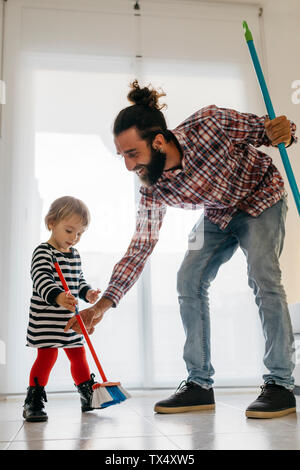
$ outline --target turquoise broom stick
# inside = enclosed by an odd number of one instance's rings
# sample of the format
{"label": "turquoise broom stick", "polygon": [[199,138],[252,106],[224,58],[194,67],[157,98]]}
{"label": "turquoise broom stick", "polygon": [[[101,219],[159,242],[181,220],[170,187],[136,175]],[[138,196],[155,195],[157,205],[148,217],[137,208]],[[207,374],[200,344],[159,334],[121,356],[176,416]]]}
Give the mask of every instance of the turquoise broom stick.
{"label": "turquoise broom stick", "polygon": [[[243,26],[245,34],[245,38],[252,58],[253,63],[257,76],[261,89],[267,110],[270,120],[274,119],[276,117],[264,77],[260,64],[256,51],[254,44],[252,35],[249,29],[246,21],[243,21]],[[299,191],[292,169],[284,143],[280,143],[278,146],[282,160],[286,173],[295,201],[298,211],[299,216],[300,214],[300,196]]]}

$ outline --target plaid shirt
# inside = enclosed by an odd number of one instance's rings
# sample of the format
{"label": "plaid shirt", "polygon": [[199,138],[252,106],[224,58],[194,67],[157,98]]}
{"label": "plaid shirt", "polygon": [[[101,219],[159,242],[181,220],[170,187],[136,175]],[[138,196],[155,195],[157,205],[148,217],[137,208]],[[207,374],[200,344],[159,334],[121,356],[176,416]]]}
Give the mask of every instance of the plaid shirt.
{"label": "plaid shirt", "polygon": [[[117,305],[121,298],[135,283],[142,271],[147,259],[157,242],[161,225],[168,206],[190,209],[204,208],[205,216],[222,229],[226,228],[233,217],[239,210],[245,211],[252,216],[256,217],[281,199],[285,192],[283,179],[269,156],[256,148],[271,145],[265,131],[264,123],[267,116],[259,117],[255,115],[217,107],[213,105],[200,109],[172,131],[179,143],[183,153],[182,168],[165,171],[156,184],[150,187],[140,186],[141,197],[137,215],[136,230],[125,255],[115,266],[107,289],[103,295],[109,298]],[[295,135],[296,125],[291,121],[292,141],[297,141]]]}

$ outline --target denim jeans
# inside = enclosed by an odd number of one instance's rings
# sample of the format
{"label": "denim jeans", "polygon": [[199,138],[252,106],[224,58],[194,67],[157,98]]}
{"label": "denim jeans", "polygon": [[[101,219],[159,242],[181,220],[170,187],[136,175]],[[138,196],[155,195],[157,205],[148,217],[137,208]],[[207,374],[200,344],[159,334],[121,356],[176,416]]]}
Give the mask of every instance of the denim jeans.
{"label": "denim jeans", "polygon": [[261,321],[265,340],[264,364],[270,373],[263,375],[264,382],[272,380],[277,384],[290,389],[294,388],[293,368],[294,340],[285,292],[281,282],[281,272],[279,264],[279,257],[282,250],[285,232],[285,222],[287,207],[285,197],[256,217],[251,216],[244,212],[238,211],[224,231],[204,217],[201,223],[195,226],[192,233],[201,238],[201,230],[204,236],[202,245],[193,250],[189,247],[178,273],[177,284],[180,312],[186,336],[186,340],[184,348],[184,358],[188,373],[188,381],[193,381],[205,388],[210,388],[213,383],[214,368],[211,363],[210,348],[210,324],[208,290],[221,265],[230,259],[239,246],[246,256],[249,285],[253,290]]}

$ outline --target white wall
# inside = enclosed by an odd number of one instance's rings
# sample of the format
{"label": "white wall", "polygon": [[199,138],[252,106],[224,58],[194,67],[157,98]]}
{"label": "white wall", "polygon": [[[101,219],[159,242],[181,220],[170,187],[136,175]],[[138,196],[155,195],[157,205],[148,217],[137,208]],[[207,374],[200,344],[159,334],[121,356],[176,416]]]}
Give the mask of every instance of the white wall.
{"label": "white wall", "polygon": [[[298,129],[297,133],[299,140],[298,144],[288,149],[289,158],[299,187],[300,187],[300,104],[292,104],[292,82],[300,79],[299,55],[300,49],[300,0],[269,0],[264,7],[264,21],[266,52],[270,95],[277,115],[285,115],[296,123]],[[287,294],[289,303],[300,302],[300,291],[299,287],[300,275],[300,220],[285,174],[278,150],[273,150],[272,156],[285,179],[289,197],[289,210],[287,218],[285,245],[281,260],[283,279]]]}
{"label": "white wall", "polygon": [[[13,206],[12,201],[15,190],[14,183],[12,154],[15,141],[15,129],[16,115],[14,112],[14,108],[16,101],[16,60],[18,48],[18,34],[20,27],[20,22],[19,9],[11,8],[12,15],[7,15],[5,25],[4,62],[4,68],[3,72],[6,85],[6,103],[3,107],[1,127],[2,135],[0,139],[0,202],[1,220],[0,237],[1,243],[0,248],[1,298],[0,302],[1,316],[1,335],[0,339],[4,340],[5,356],[5,361],[0,360],[1,384],[2,391],[7,389],[9,378],[6,372],[7,366],[7,359],[9,355],[7,338],[9,337],[9,331],[13,330],[15,320],[10,305],[11,296],[18,297],[18,288],[12,284],[14,268],[10,263],[10,259],[9,254],[12,249],[11,237],[13,224],[15,219],[15,215],[12,209]],[[15,363],[12,363],[10,367],[15,368]],[[18,362],[18,356],[14,360]]]}

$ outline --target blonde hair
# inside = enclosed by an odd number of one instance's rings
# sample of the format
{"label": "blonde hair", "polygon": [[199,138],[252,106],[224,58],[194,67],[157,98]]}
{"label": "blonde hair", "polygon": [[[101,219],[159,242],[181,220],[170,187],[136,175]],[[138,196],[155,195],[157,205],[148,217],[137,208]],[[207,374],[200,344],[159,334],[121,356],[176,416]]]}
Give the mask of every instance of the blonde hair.
{"label": "blonde hair", "polygon": [[90,214],[88,209],[86,205],[80,200],[70,196],[64,196],[55,200],[51,205],[48,212],[45,217],[45,224],[47,229],[49,230],[49,224],[58,222],[65,218],[70,217],[76,215],[80,217],[83,225],[87,228],[90,222]]}

